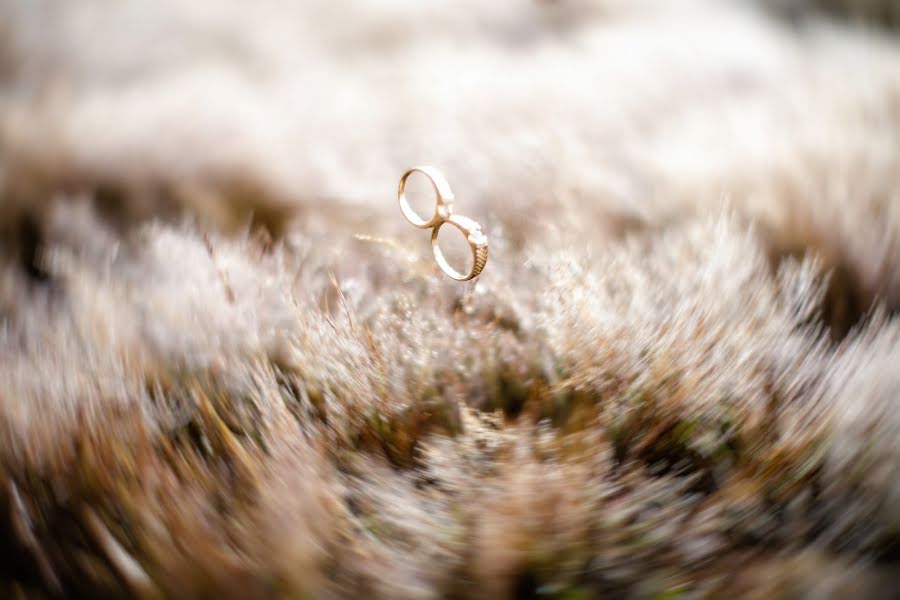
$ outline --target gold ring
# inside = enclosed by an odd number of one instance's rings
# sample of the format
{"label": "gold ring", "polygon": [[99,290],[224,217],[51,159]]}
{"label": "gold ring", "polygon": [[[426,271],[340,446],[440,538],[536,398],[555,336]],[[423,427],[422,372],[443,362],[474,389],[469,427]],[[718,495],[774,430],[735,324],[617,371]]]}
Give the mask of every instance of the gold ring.
{"label": "gold ring", "polygon": [[[481,230],[480,224],[470,218],[460,215],[452,214],[432,228],[432,246],[435,259],[442,270],[451,278],[458,281],[467,281],[479,275],[487,262],[488,252],[488,239]],[[449,264],[439,246],[438,241],[439,230],[446,222],[456,227],[465,235],[473,254],[473,264],[471,270],[467,273],[460,273]]]}
{"label": "gold ring", "polygon": [[[419,228],[432,228],[432,245],[434,257],[442,271],[454,280],[465,281],[472,279],[480,274],[486,264],[488,256],[488,241],[479,223],[465,216],[453,214],[453,204],[454,196],[447,181],[439,170],[430,166],[417,166],[406,171],[400,179],[398,198],[401,210],[408,222]],[[468,273],[459,272],[450,265],[439,246],[438,241],[439,230],[444,223],[449,223],[456,227],[465,235],[473,254],[473,265]],[[435,191],[437,200],[434,213],[430,218],[426,219],[417,214],[410,206],[405,195],[406,182],[410,175],[417,171],[423,173],[430,181]]]}
{"label": "gold ring", "polygon": [[[440,224],[452,214],[454,196],[447,181],[439,171],[433,167],[427,166],[418,166],[410,169],[404,173],[400,180],[398,198],[401,210],[405,218],[413,225],[419,228],[430,228]],[[436,203],[434,215],[427,219],[423,218],[411,208],[405,195],[406,179],[415,172],[421,172],[429,179],[436,193]]]}

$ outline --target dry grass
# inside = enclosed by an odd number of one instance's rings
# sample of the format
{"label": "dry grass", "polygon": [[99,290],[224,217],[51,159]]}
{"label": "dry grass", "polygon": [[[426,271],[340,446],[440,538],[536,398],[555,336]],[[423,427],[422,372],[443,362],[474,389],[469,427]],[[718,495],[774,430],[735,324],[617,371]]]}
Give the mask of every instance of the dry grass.
{"label": "dry grass", "polygon": [[[0,9],[18,27],[3,41],[5,92],[0,98],[0,226],[4,230],[0,288],[0,529],[0,593],[11,596],[499,598],[503,597],[889,597],[897,587],[900,482],[900,266],[900,44],[885,34],[814,20],[798,29],[747,6],[596,2],[436,5],[418,14],[398,0],[377,11],[362,4],[320,14],[305,6],[214,9],[205,3],[92,3],[50,11],[48,2],[11,2]],[[394,181],[404,167],[426,159],[443,165],[465,210],[486,223],[492,258],[476,285],[456,285],[438,276],[421,233],[405,226],[393,201]],[[171,26],[183,41],[151,55],[145,46]]]}

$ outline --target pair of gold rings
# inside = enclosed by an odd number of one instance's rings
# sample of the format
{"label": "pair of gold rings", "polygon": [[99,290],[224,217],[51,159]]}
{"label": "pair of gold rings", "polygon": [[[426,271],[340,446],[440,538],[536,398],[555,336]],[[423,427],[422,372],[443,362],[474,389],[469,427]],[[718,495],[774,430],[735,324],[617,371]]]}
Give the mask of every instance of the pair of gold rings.
{"label": "pair of gold rings", "polygon": [[[430,166],[417,166],[406,171],[400,179],[398,197],[401,211],[408,222],[416,227],[424,229],[432,228],[431,238],[433,253],[436,261],[443,272],[453,279],[459,281],[467,281],[479,275],[487,262],[488,254],[488,241],[479,223],[465,216],[454,214],[453,204],[454,196],[445,178],[439,170]],[[445,224],[453,225],[464,234],[472,251],[473,261],[471,269],[466,273],[458,271],[450,265],[439,246],[438,241],[439,230]],[[423,218],[412,209],[406,197],[405,191],[408,177],[416,172],[420,172],[428,178],[436,192],[436,203],[433,215],[428,218]]]}

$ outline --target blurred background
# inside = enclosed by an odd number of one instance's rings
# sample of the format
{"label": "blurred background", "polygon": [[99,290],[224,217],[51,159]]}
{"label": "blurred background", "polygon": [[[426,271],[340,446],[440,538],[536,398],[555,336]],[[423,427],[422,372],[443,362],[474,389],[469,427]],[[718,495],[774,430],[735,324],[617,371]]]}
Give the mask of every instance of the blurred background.
{"label": "blurred background", "polygon": [[[12,557],[0,569],[0,592],[30,597],[93,595],[379,597],[693,597],[742,590],[760,597],[896,597],[900,460],[897,381],[900,293],[900,4],[895,0],[259,0],[0,0],[0,548]],[[455,191],[457,211],[480,221],[491,241],[491,257],[478,286],[455,287],[437,278],[426,233],[408,226],[396,205],[397,180],[417,163],[438,165]]]}
{"label": "blurred background", "polygon": [[777,204],[837,187],[828,181],[863,162],[865,195],[890,194],[897,170],[898,72],[895,34],[898,6],[889,0],[798,0],[747,2],[577,0],[484,2],[260,2],[185,2],[6,0],[1,7],[0,188],[7,210],[31,212],[64,196],[88,194],[101,211],[123,222],[190,212],[228,229],[250,217],[277,231],[301,211],[317,214],[354,207],[358,216],[397,210],[391,202],[399,173],[414,163],[438,164],[463,195],[501,219],[569,200],[628,219],[656,220],[726,198],[761,215]]}

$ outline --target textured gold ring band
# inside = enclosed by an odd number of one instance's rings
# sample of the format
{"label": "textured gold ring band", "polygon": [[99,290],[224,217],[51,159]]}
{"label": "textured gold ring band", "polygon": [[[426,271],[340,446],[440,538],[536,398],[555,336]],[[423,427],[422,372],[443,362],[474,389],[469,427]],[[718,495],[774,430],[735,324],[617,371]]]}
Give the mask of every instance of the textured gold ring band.
{"label": "textured gold ring band", "polygon": [[[481,230],[479,223],[467,217],[460,215],[452,214],[434,227],[432,231],[432,246],[435,259],[441,269],[451,278],[458,281],[467,281],[479,275],[487,262],[488,254],[487,238]],[[441,226],[448,223],[456,227],[465,235],[473,254],[473,262],[471,270],[467,273],[459,272],[449,264],[438,244],[438,237]]]}
{"label": "textured gold ring band", "polygon": [[[433,167],[427,166],[418,166],[410,169],[404,173],[400,180],[398,198],[401,210],[406,220],[416,227],[425,229],[437,226],[449,217],[452,213],[454,196],[449,184],[441,173]],[[429,179],[436,193],[436,202],[434,214],[429,218],[424,218],[417,214],[409,204],[405,192],[407,179],[415,172],[421,172]]]}

